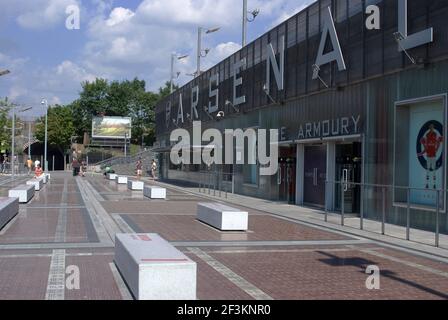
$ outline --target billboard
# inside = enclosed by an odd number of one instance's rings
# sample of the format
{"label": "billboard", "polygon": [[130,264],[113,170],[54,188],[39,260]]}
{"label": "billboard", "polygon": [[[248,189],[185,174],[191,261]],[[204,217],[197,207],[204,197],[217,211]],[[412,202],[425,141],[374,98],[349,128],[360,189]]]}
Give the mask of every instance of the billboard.
{"label": "billboard", "polygon": [[412,106],[410,110],[410,130],[409,167],[410,187],[417,189],[411,191],[411,203],[421,205],[425,205],[436,206],[436,190],[441,190],[444,186],[444,181],[443,177],[444,171],[444,152],[443,148],[444,142],[444,107],[442,103],[435,102],[422,105]]}
{"label": "billboard", "polygon": [[92,138],[109,139],[124,139],[126,138],[131,139],[132,130],[131,127],[132,122],[131,118],[115,117],[98,117],[93,119],[92,124]]}

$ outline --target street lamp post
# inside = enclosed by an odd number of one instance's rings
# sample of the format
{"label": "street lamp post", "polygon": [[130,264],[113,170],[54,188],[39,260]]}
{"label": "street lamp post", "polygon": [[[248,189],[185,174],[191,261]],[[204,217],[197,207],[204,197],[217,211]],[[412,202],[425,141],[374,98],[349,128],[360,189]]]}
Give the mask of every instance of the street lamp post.
{"label": "street lamp post", "polygon": [[[242,47],[246,46],[247,42],[247,26],[248,22],[253,22],[258,15],[260,14],[260,10],[256,9],[250,12],[248,10],[248,3],[247,5],[248,0],[243,0],[243,8],[242,27]],[[251,18],[247,17],[249,12],[252,16]]]}
{"label": "street lamp post", "polygon": [[[198,35],[197,54],[197,68],[196,75],[197,77],[201,75],[201,58],[205,58],[208,54],[210,51],[210,49],[205,49],[203,55],[202,44],[202,34],[204,30],[204,28],[200,27],[198,27]],[[220,27],[216,27],[218,28],[209,29],[205,31],[206,34],[210,34],[216,32],[220,30]]]}
{"label": "street lamp post", "polygon": [[173,93],[174,84],[174,80],[175,76],[174,73],[174,69],[175,61],[178,60],[178,61],[184,59],[188,57],[188,55],[182,55],[180,56],[175,53],[174,52],[171,56],[170,82],[170,93]]}
{"label": "street lamp post", "polygon": [[48,103],[47,99],[43,98],[41,104],[45,106],[46,113],[45,114],[45,137],[44,156],[44,171],[47,172],[48,170],[47,151],[48,153]]}
{"label": "street lamp post", "polygon": [[[15,144],[16,126],[15,128],[16,120],[16,107],[17,106],[13,105],[12,110],[12,126],[11,130],[12,136],[12,141],[11,160],[11,171],[12,177],[14,180],[15,176]],[[28,108],[18,111],[18,113],[20,113],[25,112],[32,109],[33,108]]]}
{"label": "street lamp post", "polygon": [[28,141],[29,145],[28,150],[28,157],[30,160],[32,156],[31,149],[31,122],[29,122],[28,133]]}

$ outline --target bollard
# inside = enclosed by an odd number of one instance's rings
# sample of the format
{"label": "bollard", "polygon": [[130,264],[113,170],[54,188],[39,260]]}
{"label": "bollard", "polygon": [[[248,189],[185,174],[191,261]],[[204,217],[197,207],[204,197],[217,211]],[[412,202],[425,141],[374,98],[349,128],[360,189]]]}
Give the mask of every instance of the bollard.
{"label": "bollard", "polygon": [[411,207],[410,203],[411,191],[408,187],[407,192],[407,214],[406,231],[406,237],[407,241],[410,241],[410,215]]}
{"label": "bollard", "polygon": [[383,186],[382,191],[382,235],[385,235],[386,233],[385,227],[386,221],[386,190]]}
{"label": "bollard", "polygon": [[342,182],[341,185],[341,225],[344,226],[345,224],[345,192],[344,187]]}
{"label": "bollard", "polygon": [[436,227],[435,242],[435,246],[438,247],[440,246],[440,220],[439,222],[440,216],[440,190],[437,190],[436,193]]}
{"label": "bollard", "polygon": [[362,183],[360,186],[360,230],[364,230],[364,186]]}

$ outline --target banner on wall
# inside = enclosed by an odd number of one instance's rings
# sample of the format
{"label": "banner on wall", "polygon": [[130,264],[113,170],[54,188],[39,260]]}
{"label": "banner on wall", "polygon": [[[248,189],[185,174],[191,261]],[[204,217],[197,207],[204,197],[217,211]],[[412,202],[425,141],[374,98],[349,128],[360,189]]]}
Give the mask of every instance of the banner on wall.
{"label": "banner on wall", "polygon": [[410,107],[410,142],[409,167],[410,187],[417,190],[411,190],[411,203],[417,205],[432,206],[436,206],[436,191],[444,188],[444,112],[443,104],[439,102],[432,102],[434,103],[421,104]]}

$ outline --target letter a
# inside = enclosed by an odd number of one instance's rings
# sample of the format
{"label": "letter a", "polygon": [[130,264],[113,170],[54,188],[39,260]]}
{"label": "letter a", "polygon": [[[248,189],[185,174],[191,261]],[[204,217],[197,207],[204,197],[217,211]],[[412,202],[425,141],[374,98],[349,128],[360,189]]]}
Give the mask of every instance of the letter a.
{"label": "letter a", "polygon": [[[320,67],[333,61],[337,61],[339,71],[346,70],[346,66],[342,51],[336,31],[330,7],[323,11],[323,20],[324,24],[323,29],[322,36],[318,52],[318,55],[315,64]],[[326,41],[329,34],[334,51],[324,54]],[[314,73],[313,76],[314,80],[318,78],[318,74]]]}
{"label": "letter a", "polygon": [[379,30],[380,28],[380,10],[378,6],[374,5],[371,5],[366,8],[366,14],[370,16],[366,19],[366,28],[369,30]]}
{"label": "letter a", "polygon": [[378,266],[368,266],[368,267],[365,273],[371,275],[367,278],[366,283],[366,288],[369,290],[380,290],[380,270]]}
{"label": "letter a", "polygon": [[80,10],[78,6],[76,5],[69,5],[66,9],[66,14],[70,15],[66,18],[66,28],[69,30],[79,30],[80,28]]}

